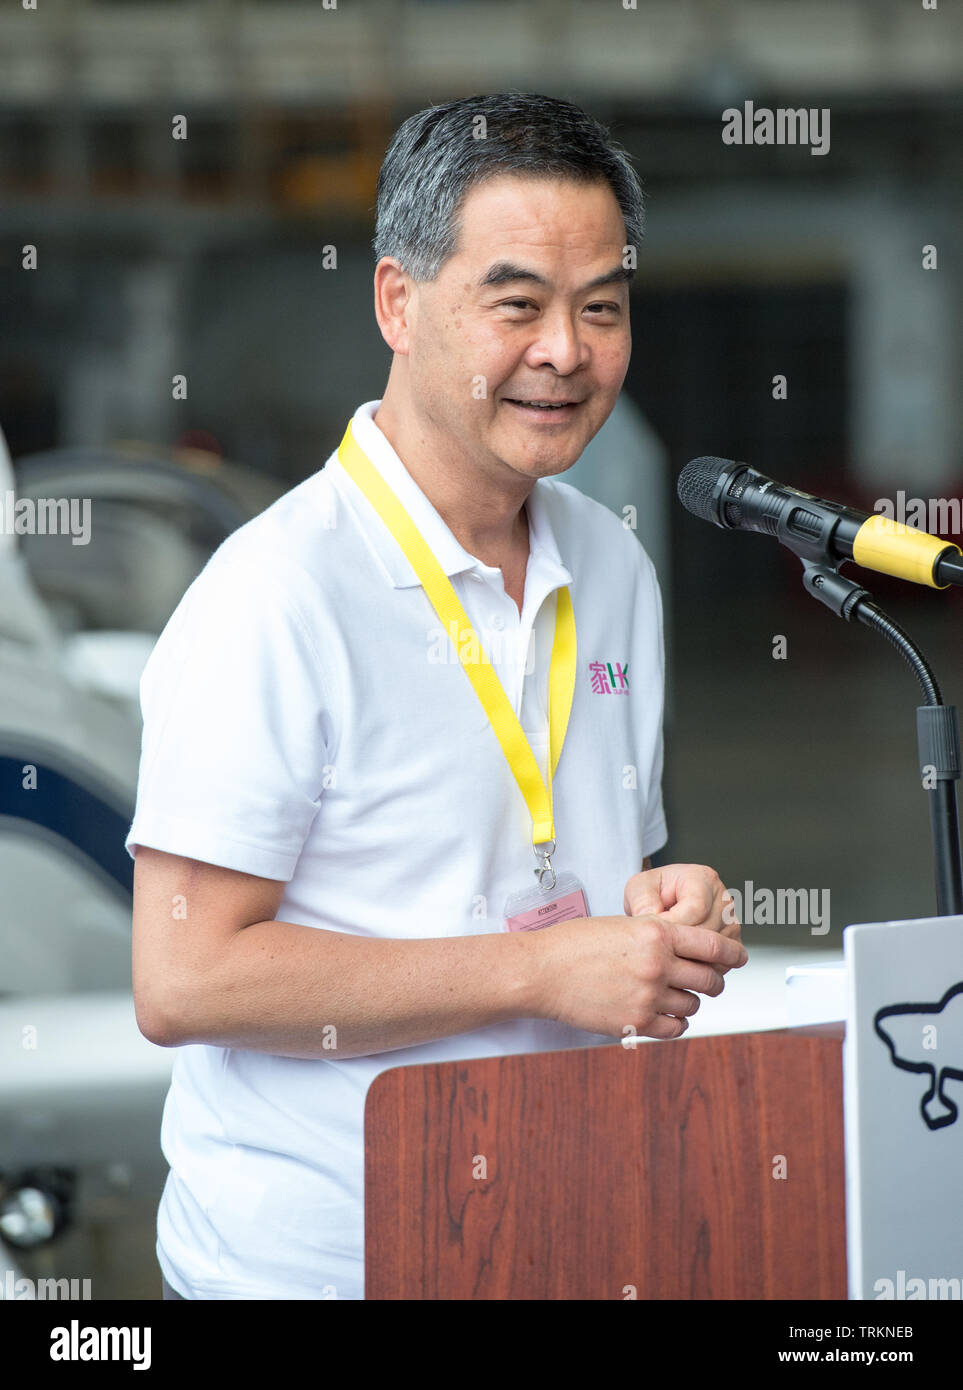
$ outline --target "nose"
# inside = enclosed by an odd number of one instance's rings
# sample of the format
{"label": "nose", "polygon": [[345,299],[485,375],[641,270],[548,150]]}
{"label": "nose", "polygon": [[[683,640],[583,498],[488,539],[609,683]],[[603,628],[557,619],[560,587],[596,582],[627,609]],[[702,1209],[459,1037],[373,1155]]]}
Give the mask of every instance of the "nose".
{"label": "nose", "polygon": [[560,375],[569,375],[587,360],[587,348],[581,338],[578,326],[564,309],[546,316],[540,321],[538,334],[526,356],[529,366],[549,365]]}

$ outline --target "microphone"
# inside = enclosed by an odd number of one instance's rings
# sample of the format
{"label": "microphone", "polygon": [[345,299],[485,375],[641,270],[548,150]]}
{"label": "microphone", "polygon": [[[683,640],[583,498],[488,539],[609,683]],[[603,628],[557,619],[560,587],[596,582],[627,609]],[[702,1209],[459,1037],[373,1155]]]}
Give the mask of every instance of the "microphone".
{"label": "microphone", "polygon": [[868,513],[811,495],[773,480],[743,463],[706,456],[689,461],[678,477],[678,498],[692,514],[725,529],[759,532],[773,536],[802,559],[834,566],[849,560],[868,569],[941,589],[963,584],[963,553],[959,546],[877,513]]}

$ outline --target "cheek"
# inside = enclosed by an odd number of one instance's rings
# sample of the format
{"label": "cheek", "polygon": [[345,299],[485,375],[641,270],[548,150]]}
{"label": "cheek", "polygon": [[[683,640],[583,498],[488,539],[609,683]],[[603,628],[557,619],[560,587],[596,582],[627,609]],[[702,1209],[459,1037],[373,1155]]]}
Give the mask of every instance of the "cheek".
{"label": "cheek", "polygon": [[608,347],[596,357],[596,375],[601,386],[618,389],[624,379],[628,369],[632,341],[627,337]]}
{"label": "cheek", "polygon": [[485,364],[491,360],[493,350],[490,341],[465,312],[454,312],[448,314],[439,324],[432,336],[431,354],[440,374],[450,377],[469,375],[485,371]]}
{"label": "cheek", "polygon": [[473,320],[466,318],[463,330],[464,339],[478,356],[484,358],[493,369],[500,364],[514,365],[524,353],[525,349],[522,340],[526,335],[518,333],[517,325],[504,322],[500,323],[488,315]]}
{"label": "cheek", "polygon": [[[470,339],[466,337],[459,346],[459,369],[470,380],[475,399],[492,401],[500,389],[517,374],[520,354],[489,328],[478,332]],[[484,398],[478,395],[479,387],[484,384]]]}

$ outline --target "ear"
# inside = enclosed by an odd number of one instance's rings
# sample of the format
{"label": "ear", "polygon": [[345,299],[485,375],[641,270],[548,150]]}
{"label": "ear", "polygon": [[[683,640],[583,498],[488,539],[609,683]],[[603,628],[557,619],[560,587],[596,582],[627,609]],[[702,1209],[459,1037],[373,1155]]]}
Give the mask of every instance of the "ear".
{"label": "ear", "polygon": [[379,328],[386,343],[395,352],[406,356],[410,349],[410,330],[414,323],[417,292],[415,283],[394,258],[384,257],[377,264],[374,275],[374,309]]}

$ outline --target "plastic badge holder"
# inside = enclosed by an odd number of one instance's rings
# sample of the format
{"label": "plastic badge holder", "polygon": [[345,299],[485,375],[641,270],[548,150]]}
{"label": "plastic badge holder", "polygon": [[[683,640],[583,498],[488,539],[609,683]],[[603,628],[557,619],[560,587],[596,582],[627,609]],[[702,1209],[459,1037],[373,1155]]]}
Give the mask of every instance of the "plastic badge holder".
{"label": "plastic badge holder", "polygon": [[578,878],[571,872],[564,871],[557,874],[555,886],[550,888],[539,885],[511,894],[505,905],[506,926],[509,931],[530,931],[553,925],[558,922],[590,916],[585,890]]}

